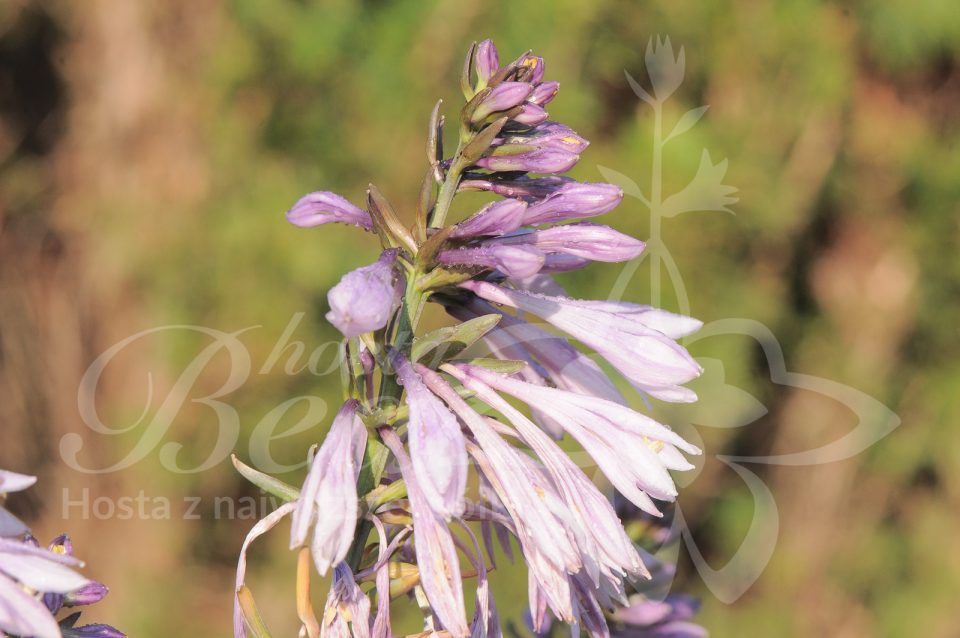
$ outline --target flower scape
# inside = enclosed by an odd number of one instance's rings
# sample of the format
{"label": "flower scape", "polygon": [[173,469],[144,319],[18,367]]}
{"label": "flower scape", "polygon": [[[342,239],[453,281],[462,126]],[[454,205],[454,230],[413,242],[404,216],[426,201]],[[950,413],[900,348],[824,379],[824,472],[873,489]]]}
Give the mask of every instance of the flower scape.
{"label": "flower scape", "polygon": [[[561,174],[574,166],[589,143],[565,124],[549,120],[546,108],[558,93],[559,83],[545,79],[543,58],[527,53],[503,65],[491,40],[471,46],[460,80],[464,98],[455,153],[444,157],[441,103],[432,111],[427,144],[428,166],[412,225],[404,223],[388,200],[371,184],[363,208],[330,191],[305,195],[286,213],[287,221],[306,229],[338,221],[375,234],[383,249],[377,262],[348,273],[329,292],[329,320],[344,336],[344,400],[323,443],[312,454],[309,472],[300,490],[234,460],[243,476],[286,502],[255,525],[243,546],[237,570],[234,628],[236,637],[270,635],[245,581],[248,544],[290,515],[290,548],[298,553],[296,608],[303,636],[391,637],[390,600],[408,596],[423,613],[424,631],[456,636],[501,636],[502,628],[490,587],[495,542],[511,560],[516,546],[528,573],[529,629],[542,636],[563,625],[575,635],[702,636],[706,633],[688,621],[696,606],[690,598],[653,598],[650,585],[668,571],[628,533],[612,502],[557,443],[568,436],[579,445],[638,516],[655,521],[678,493],[669,472],[693,469],[686,456],[701,452],[668,427],[637,411],[585,349],[599,355],[646,400],[692,402],[697,396],[684,386],[702,370],[677,340],[699,329],[701,322],[642,304],[568,298],[550,274],[581,269],[595,261],[623,263],[642,254],[644,242],[589,220],[614,210],[624,195],[615,184],[578,182]],[[447,220],[455,197],[467,191],[484,191],[498,198],[456,224]],[[416,328],[425,304],[438,303],[458,323],[422,334]],[[312,570],[333,579],[320,617],[312,609],[309,583]],[[467,348],[482,342],[489,356],[469,359]],[[465,578],[476,578],[475,592],[464,592]],[[473,617],[467,618],[465,598],[474,597]]]}

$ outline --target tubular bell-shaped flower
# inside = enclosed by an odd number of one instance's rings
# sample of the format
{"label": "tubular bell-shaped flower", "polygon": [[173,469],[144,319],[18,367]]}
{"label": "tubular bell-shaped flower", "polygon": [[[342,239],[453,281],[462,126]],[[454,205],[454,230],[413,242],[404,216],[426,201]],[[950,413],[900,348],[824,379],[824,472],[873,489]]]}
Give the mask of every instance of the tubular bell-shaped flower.
{"label": "tubular bell-shaped flower", "polygon": [[460,285],[486,300],[510,306],[536,315],[597,351],[639,389],[657,398],[668,401],[687,402],[695,400],[697,395],[680,385],[698,377],[702,369],[684,348],[661,332],[646,326],[633,316],[611,312],[608,307],[579,303],[574,300],[552,297],[510,289],[485,282],[470,281]]}
{"label": "tubular bell-shaped flower", "polygon": [[417,483],[434,511],[447,519],[458,517],[463,513],[468,464],[465,442],[456,418],[443,403],[428,390],[411,364],[405,357],[397,353],[395,359],[397,375],[407,394],[410,413],[408,424],[408,441],[413,470],[417,478]]}
{"label": "tubular bell-shaped flower", "polygon": [[383,434],[384,442],[396,456],[406,487],[412,513],[415,532],[414,540],[421,583],[433,610],[446,630],[456,638],[461,638],[469,634],[466,617],[458,558],[451,534],[441,515],[432,509],[418,482],[416,473],[398,437],[391,431]]}
{"label": "tubular bell-shaped flower", "polygon": [[356,482],[366,443],[367,432],[357,415],[358,401],[350,400],[343,405],[334,420],[326,439],[314,458],[299,497],[297,507],[293,512],[290,545],[291,549],[307,545],[310,528],[314,527],[312,538],[309,543],[316,568],[321,575],[345,558],[353,539],[358,513],[358,501]]}
{"label": "tubular bell-shaped flower", "polygon": [[330,223],[344,223],[360,227],[366,230],[372,230],[372,221],[369,213],[354,205],[344,198],[334,193],[326,192],[314,192],[304,196],[286,213],[286,217],[289,222],[300,227],[312,227]]}
{"label": "tubular bell-shaped flower", "polygon": [[621,493],[645,511],[655,514],[660,512],[650,498],[672,501],[678,494],[667,469],[684,470],[694,467],[674,452],[679,448],[691,454],[699,454],[700,450],[661,424],[622,405],[605,400],[523,382],[474,366],[460,366],[465,374],[479,379],[497,390],[507,393],[552,416],[583,446]]}

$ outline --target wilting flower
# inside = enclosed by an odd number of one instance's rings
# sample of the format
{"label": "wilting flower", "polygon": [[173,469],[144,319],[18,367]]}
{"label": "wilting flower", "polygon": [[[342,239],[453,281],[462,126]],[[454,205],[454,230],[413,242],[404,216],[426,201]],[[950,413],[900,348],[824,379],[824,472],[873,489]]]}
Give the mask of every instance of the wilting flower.
{"label": "wilting flower", "polygon": [[334,420],[326,439],[314,458],[292,517],[290,548],[294,549],[307,544],[310,527],[314,527],[310,548],[317,570],[322,575],[345,558],[352,542],[358,513],[358,501],[356,482],[365,449],[367,432],[357,415],[358,401],[350,400],[343,405]]}
{"label": "wilting flower", "polygon": [[372,221],[369,213],[354,205],[344,198],[334,193],[328,192],[314,192],[304,196],[286,213],[286,217],[289,222],[300,227],[312,227],[335,222],[344,223],[357,226],[367,230],[372,230]]}
{"label": "wilting flower", "polygon": [[321,635],[336,638],[370,638],[370,601],[357,584],[349,567],[344,563],[339,563],[335,569],[333,583],[327,598],[321,623]]}
{"label": "wilting flower", "polygon": [[385,250],[378,261],[371,265],[359,268],[346,274],[328,293],[328,300],[331,309],[325,317],[346,337],[352,337],[383,328],[398,304],[400,292],[393,264],[396,259],[396,250]]}

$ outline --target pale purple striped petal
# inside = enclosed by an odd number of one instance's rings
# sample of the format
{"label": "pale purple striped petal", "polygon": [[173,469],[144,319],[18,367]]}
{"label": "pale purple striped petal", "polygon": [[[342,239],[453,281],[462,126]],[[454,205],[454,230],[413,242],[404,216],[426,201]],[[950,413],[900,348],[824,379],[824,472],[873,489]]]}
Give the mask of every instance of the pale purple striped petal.
{"label": "pale purple striped petal", "polygon": [[[503,490],[498,492],[498,496],[513,518],[521,538],[527,539],[542,551],[545,557],[559,568],[573,572],[580,568],[580,556],[572,539],[565,531],[565,515],[563,506],[551,498],[552,487],[539,476],[534,475],[524,464],[523,455],[503,440],[478,413],[473,410],[438,374],[421,366],[416,367],[428,387],[448,404],[473,433]],[[487,476],[495,488],[494,476]]]}
{"label": "pale purple striped petal", "polygon": [[679,386],[699,376],[702,369],[683,347],[662,333],[649,328],[628,313],[621,315],[564,298],[551,297],[500,287],[486,282],[470,281],[460,285],[489,301],[506,305],[537,315],[595,350],[605,358],[639,389],[663,400],[695,399],[695,394]]}
{"label": "pale purple striped petal", "polygon": [[625,532],[611,504],[561,449],[521,413],[493,391],[489,386],[451,366],[445,366],[445,370],[457,377],[466,387],[476,392],[478,398],[505,416],[544,464],[580,531],[579,544],[584,565],[590,570],[596,582],[601,570],[618,578],[628,575],[632,578],[648,578],[649,574],[643,565],[639,555]]}
{"label": "pale purple striped petal", "polygon": [[358,511],[358,498],[356,490],[356,481],[359,470],[357,459],[361,457],[366,438],[366,430],[356,413],[358,402],[350,399],[339,411],[327,436],[313,460],[310,471],[305,481],[292,518],[290,548],[294,549],[307,544],[310,526],[315,526],[310,544],[312,556],[319,574],[324,575],[334,565],[345,558],[353,539]]}
{"label": "pale purple striped petal", "polygon": [[444,627],[456,638],[463,638],[469,634],[466,618],[458,556],[449,530],[443,520],[430,506],[418,482],[410,460],[396,434],[391,431],[382,433],[383,441],[395,455],[407,488],[415,531],[414,542],[421,582],[432,609]]}
{"label": "pale purple striped petal", "polygon": [[18,636],[31,636],[35,638],[61,638],[61,633],[57,623],[47,608],[35,597],[30,595],[18,584],[0,573],[0,633]]}
{"label": "pale purple striped petal", "polygon": [[468,465],[465,442],[456,418],[445,405],[426,388],[408,360],[397,354],[395,361],[397,374],[407,394],[407,402],[409,406],[408,439],[413,470],[417,478],[417,482],[433,510],[448,520],[463,514]]}

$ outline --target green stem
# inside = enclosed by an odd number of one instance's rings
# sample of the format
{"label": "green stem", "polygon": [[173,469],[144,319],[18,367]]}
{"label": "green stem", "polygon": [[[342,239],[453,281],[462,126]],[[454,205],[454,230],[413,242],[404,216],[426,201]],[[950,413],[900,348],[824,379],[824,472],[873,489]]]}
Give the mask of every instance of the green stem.
{"label": "green stem", "polygon": [[456,194],[463,168],[460,164],[462,151],[465,145],[461,142],[447,172],[445,180],[441,186],[431,219],[430,228],[439,228],[443,226],[453,200]]}

